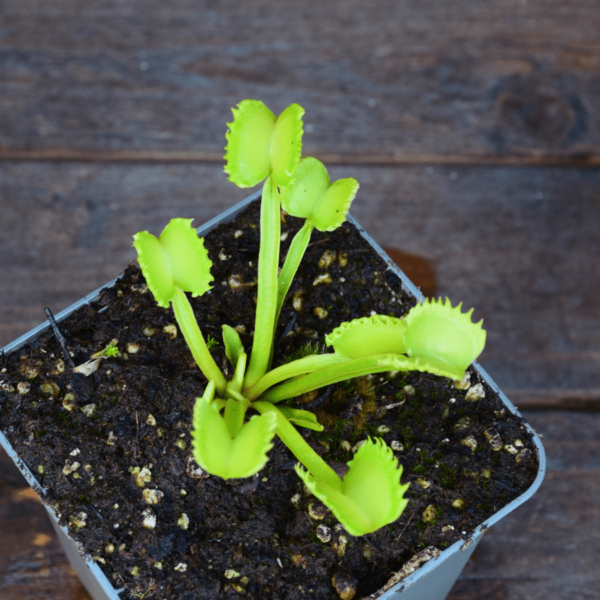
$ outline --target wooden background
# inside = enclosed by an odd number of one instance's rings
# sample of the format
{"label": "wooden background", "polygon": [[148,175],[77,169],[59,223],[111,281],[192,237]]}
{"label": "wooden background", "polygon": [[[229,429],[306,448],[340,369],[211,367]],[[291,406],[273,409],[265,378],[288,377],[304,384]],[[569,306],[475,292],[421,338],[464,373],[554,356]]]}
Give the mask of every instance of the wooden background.
{"label": "wooden background", "polygon": [[[537,496],[489,531],[450,596],[451,600],[596,599],[600,580],[600,245],[600,10],[598,0],[307,0],[303,2],[192,0],[0,0],[0,347],[42,321],[44,305],[57,312],[115,276],[134,258],[130,235],[145,228],[157,234],[172,216],[194,217],[198,225],[249,194],[228,182],[222,171],[224,134],[231,107],[244,98],[260,98],[277,113],[293,101],[306,108],[305,153],[326,160],[333,177],[355,176],[362,185],[352,212],[380,244],[401,251],[400,260],[425,289],[475,307],[488,331],[488,345],[480,361],[543,435],[549,458],[549,474]],[[0,597],[6,600],[84,600],[88,598],[69,568],[40,506],[2,456],[0,460]]]}

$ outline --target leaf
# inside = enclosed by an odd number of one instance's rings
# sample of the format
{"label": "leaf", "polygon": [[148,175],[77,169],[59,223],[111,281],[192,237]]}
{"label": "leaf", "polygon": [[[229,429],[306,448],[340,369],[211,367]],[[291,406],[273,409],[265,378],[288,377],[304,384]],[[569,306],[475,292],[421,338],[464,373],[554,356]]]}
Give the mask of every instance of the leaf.
{"label": "leaf", "polygon": [[175,285],[184,291],[192,293],[192,297],[201,296],[211,288],[210,284],[214,279],[210,272],[213,263],[208,256],[208,252],[204,245],[204,239],[198,237],[197,231],[191,224],[193,219],[176,218],[171,220],[160,235],[159,240],[163,246],[170,262]]}
{"label": "leaf", "polygon": [[341,179],[331,184],[326,168],[318,159],[308,157],[301,160],[298,166],[293,184],[281,192],[281,202],[284,210],[293,216],[308,219],[319,231],[332,231],[340,226],[345,220],[351,204],[359,188],[358,182],[352,178]]}
{"label": "leaf", "polygon": [[237,331],[228,325],[222,325],[223,333],[223,337],[226,355],[232,366],[236,367],[237,365],[240,354],[244,352],[243,344]]}
{"label": "leaf", "polygon": [[400,485],[402,469],[390,448],[378,437],[374,441],[369,438],[358,450],[353,460],[348,463],[349,470],[339,486],[330,485],[318,480],[298,465],[295,470],[311,492],[325,504],[351,535],[360,536],[374,531],[398,519],[409,501],[403,497],[410,484]]}
{"label": "leaf", "polygon": [[320,199],[316,207],[313,212],[311,219],[316,228],[322,231],[332,231],[338,228],[345,220],[351,204],[355,197],[359,188],[359,184],[357,180],[353,178],[346,178],[335,181]]}
{"label": "leaf", "polygon": [[194,408],[192,439],[194,457],[199,466],[207,472],[225,479],[249,477],[259,471],[268,462],[267,452],[271,449],[276,425],[276,414],[272,413],[252,417],[248,422],[244,424],[234,438],[230,435],[225,419],[220,414],[218,405],[214,402],[210,402],[205,398],[197,398]]}
{"label": "leaf", "polygon": [[295,175],[295,172],[301,157],[303,129],[302,118],[305,112],[299,104],[292,104],[279,115],[276,123],[272,143],[271,157],[273,180],[278,187],[285,188],[291,184]]}
{"label": "leaf", "polygon": [[408,357],[403,355],[390,354],[381,358],[380,364],[386,366],[388,371],[415,371],[426,372],[455,380],[464,378],[464,370],[461,370],[435,358]]}
{"label": "leaf", "polygon": [[276,185],[280,187],[288,186],[293,179],[301,155],[303,130],[302,125],[303,108],[296,104],[292,104],[281,113],[277,119],[263,102],[255,100],[244,100],[238,104],[238,109],[232,109],[234,118],[232,123],[228,123],[229,130],[226,134],[227,142],[225,159],[226,164],[224,169],[231,181],[240,187],[253,187],[271,174]]}
{"label": "leaf", "polygon": [[159,306],[164,308],[168,308],[170,302],[174,295],[175,289],[171,268],[166,254],[163,247],[155,236],[146,231],[142,231],[134,235],[134,246],[138,254],[137,259],[141,268],[147,284]]}
{"label": "leaf", "polygon": [[324,427],[318,423],[317,417],[312,412],[285,406],[279,407],[280,412],[291,422],[305,428],[320,432],[323,431]]}
{"label": "leaf", "polygon": [[326,168],[321,161],[311,157],[307,157],[300,161],[296,171],[296,177],[293,185],[282,192],[280,198],[283,207],[286,212],[292,216],[306,219],[310,217],[321,196],[324,194],[331,184]]}
{"label": "leaf", "polygon": [[271,142],[275,128],[276,118],[263,102],[255,100],[244,100],[238,104],[238,109],[232,108],[233,118],[233,123],[227,123],[229,130],[226,134],[227,143],[225,156],[226,164],[224,168],[231,181],[240,187],[252,187],[267,177],[272,170],[271,159]]}
{"label": "leaf", "polygon": [[167,308],[174,296],[176,287],[184,291],[191,292],[194,297],[202,295],[211,288],[210,283],[214,279],[210,272],[212,264],[202,238],[198,238],[196,230],[191,226],[192,219],[175,218],[171,220],[158,238],[146,231],[135,234],[133,245],[137,249],[139,263],[148,286],[160,307]]}
{"label": "leaf", "polygon": [[427,299],[423,304],[419,304],[412,308],[404,318],[407,328],[404,338],[407,354],[412,358],[418,359],[421,365],[429,364],[434,368],[451,372],[454,379],[461,379],[467,367],[479,356],[485,346],[486,332],[482,328],[482,320],[475,325],[471,320],[472,309],[467,313],[461,313],[461,304],[453,308],[448,298],[444,301]]}
{"label": "leaf", "polygon": [[400,319],[382,315],[374,315],[343,323],[329,334],[325,338],[327,345],[334,347],[336,353],[352,358],[359,358],[377,354],[385,354],[390,353],[401,354],[406,352],[403,338],[406,331],[406,324]]}

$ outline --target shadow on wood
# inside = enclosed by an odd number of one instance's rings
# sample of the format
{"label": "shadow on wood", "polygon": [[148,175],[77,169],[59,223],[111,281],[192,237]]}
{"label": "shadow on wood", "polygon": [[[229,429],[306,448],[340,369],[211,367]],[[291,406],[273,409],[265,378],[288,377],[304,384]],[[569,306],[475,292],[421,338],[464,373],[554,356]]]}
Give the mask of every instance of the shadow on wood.
{"label": "shadow on wood", "polygon": [[436,292],[436,281],[433,268],[427,260],[420,256],[404,252],[397,249],[387,247],[383,249],[408,277],[421,291],[425,297],[433,297]]}

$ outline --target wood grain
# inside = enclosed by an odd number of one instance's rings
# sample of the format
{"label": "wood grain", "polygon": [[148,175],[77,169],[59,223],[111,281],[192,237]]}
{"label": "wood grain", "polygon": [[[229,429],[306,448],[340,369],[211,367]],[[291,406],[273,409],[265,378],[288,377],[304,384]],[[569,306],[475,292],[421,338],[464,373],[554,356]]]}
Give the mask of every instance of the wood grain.
{"label": "wood grain", "polygon": [[595,0],[518,2],[514,0],[458,0],[426,3],[415,0],[399,3],[392,0],[280,3],[263,0],[249,0],[242,5],[220,0],[176,0],[167,5],[157,0],[77,2],[58,0],[50,4],[32,0],[7,0],[0,4],[2,31],[0,55],[0,156],[38,158],[44,153],[68,159],[95,156],[160,152],[159,156],[218,157],[222,151],[229,108],[246,97],[261,98],[277,112],[293,101],[307,108],[306,151],[343,162],[484,162],[600,164],[599,84],[600,80],[600,6]]}
{"label": "wood grain", "polygon": [[49,522],[47,513],[32,490],[2,449],[0,449],[0,537],[2,541],[0,548],[0,597],[4,600],[90,600],[89,596],[80,583],[68,562]]}

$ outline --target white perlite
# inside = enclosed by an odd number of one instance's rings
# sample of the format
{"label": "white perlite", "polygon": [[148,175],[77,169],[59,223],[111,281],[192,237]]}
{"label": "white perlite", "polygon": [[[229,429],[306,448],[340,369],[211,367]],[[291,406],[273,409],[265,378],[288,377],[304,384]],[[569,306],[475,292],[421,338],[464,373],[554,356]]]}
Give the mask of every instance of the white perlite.
{"label": "white perlite", "polygon": [[17,384],[17,389],[19,394],[24,395],[22,394],[27,394],[30,390],[31,389],[31,385],[27,382],[21,382]]}
{"label": "white perlite", "polygon": [[177,522],[177,526],[181,529],[186,531],[189,527],[190,520],[186,513],[182,513]]}
{"label": "white perlite", "polygon": [[469,389],[470,385],[470,378],[471,376],[469,372],[465,373],[465,377],[461,380],[455,382],[454,385],[456,389],[466,390]]}
{"label": "white perlite", "polygon": [[192,478],[201,479],[208,478],[210,475],[203,470],[196,462],[193,457],[189,457],[188,459],[186,472],[188,476]]}
{"label": "white perlite", "polygon": [[175,566],[174,569],[179,572],[186,572],[187,568],[187,564],[185,563],[180,563]]}
{"label": "white perlite", "polygon": [[485,392],[482,384],[480,383],[471,387],[467,392],[465,396],[465,400],[472,402],[474,402],[484,398],[485,396]]}
{"label": "white perlite", "polygon": [[177,328],[174,324],[170,324],[163,327],[163,332],[167,334],[172,339],[176,338],[178,333]]}
{"label": "white perlite", "polygon": [[148,467],[144,467],[141,469],[138,467],[136,467],[131,470],[136,486],[142,488],[146,486],[151,481],[152,477],[151,471]]}
{"label": "white perlite", "polygon": [[77,531],[81,529],[86,527],[88,515],[84,511],[76,513],[70,516],[69,523],[73,530]]}
{"label": "white perlite", "polygon": [[96,411],[96,404],[92,403],[82,407],[81,410],[86,416],[90,418],[93,417]]}
{"label": "white perlite", "polygon": [[324,543],[328,543],[331,539],[331,532],[330,528],[324,525],[319,525],[316,530],[316,534],[320,541]]}
{"label": "white perlite", "polygon": [[318,262],[318,267],[322,269],[328,268],[336,258],[336,251],[332,250],[326,250],[322,255]]}
{"label": "white perlite", "polygon": [[63,466],[63,473],[64,475],[68,475],[74,472],[79,468],[80,464],[79,462],[71,462],[70,460],[66,460],[64,468]]}
{"label": "white perlite", "polygon": [[152,511],[152,510],[148,508],[142,512],[143,521],[142,522],[143,527],[150,529],[154,529],[156,526],[156,517]]}
{"label": "white perlite", "polygon": [[355,453],[358,451],[361,446],[365,444],[367,440],[361,440],[352,448],[352,452]]}
{"label": "white perlite", "polygon": [[157,505],[162,501],[164,497],[164,493],[159,490],[151,489],[144,489],[142,495],[145,502],[150,505]]}
{"label": "white perlite", "polygon": [[313,286],[324,284],[326,285],[331,284],[332,280],[331,274],[326,272],[319,275],[313,282]]}

